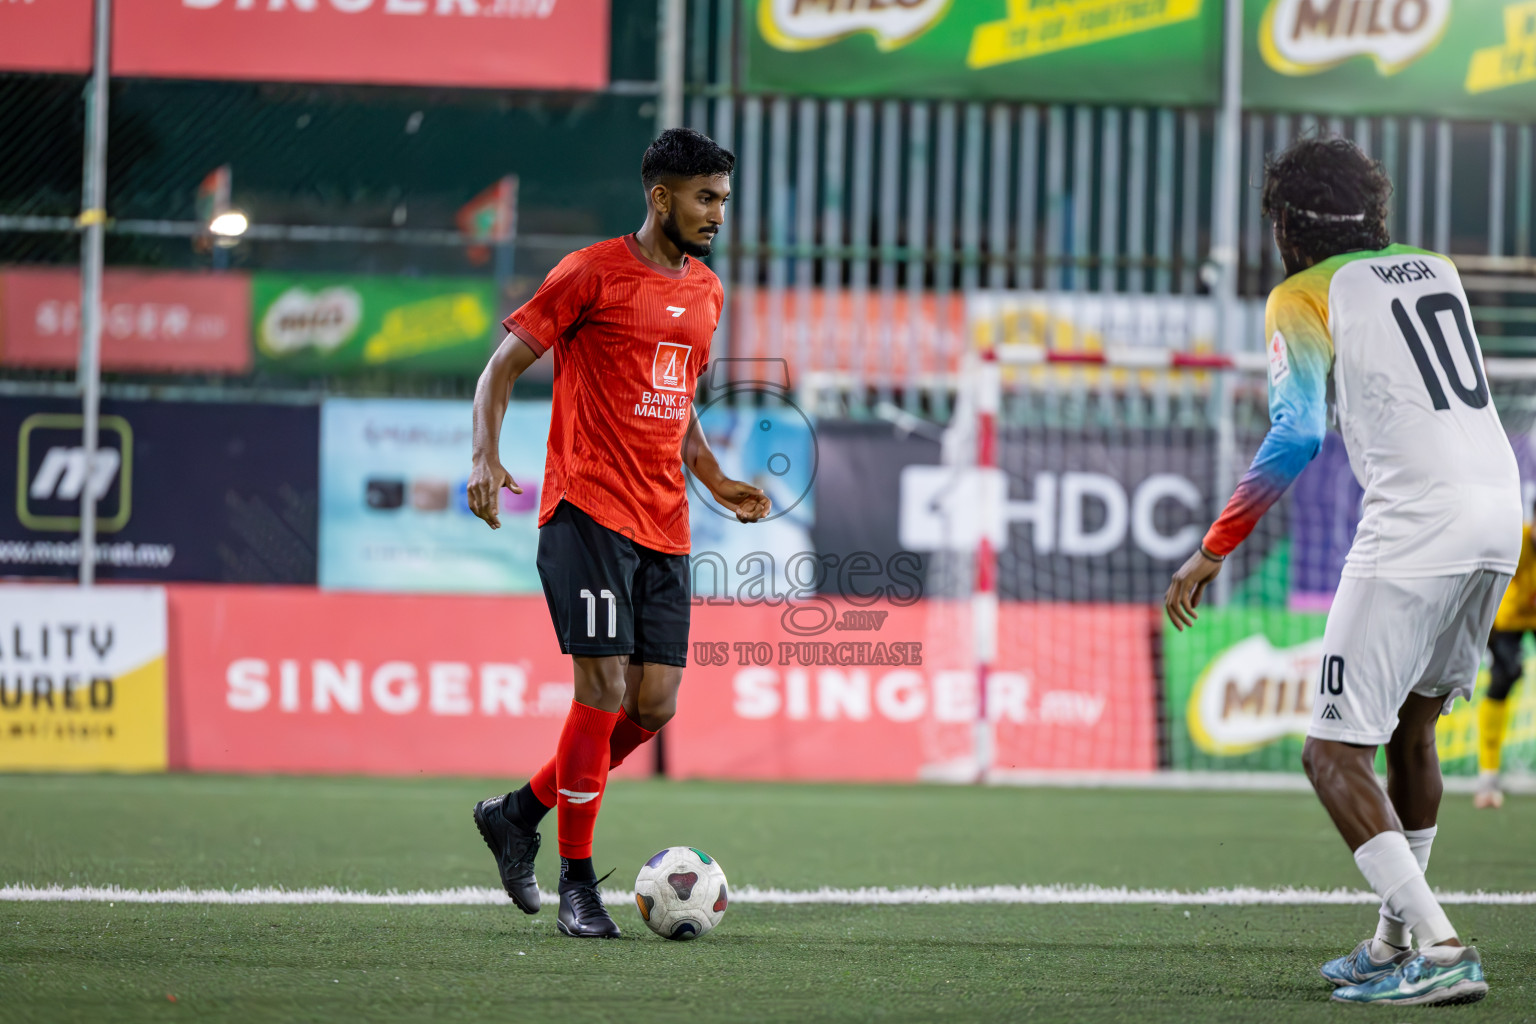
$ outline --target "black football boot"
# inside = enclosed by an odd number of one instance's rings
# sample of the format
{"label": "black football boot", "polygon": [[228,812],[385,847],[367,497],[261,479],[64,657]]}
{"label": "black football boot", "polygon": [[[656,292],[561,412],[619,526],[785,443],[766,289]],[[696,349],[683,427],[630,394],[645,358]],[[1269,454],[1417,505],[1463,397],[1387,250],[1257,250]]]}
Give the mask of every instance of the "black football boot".
{"label": "black football boot", "polygon": [[562,879],[559,885],[560,904],[557,919],[557,926],[560,932],[568,936],[599,938],[619,938],[620,930],[604,906],[598,887],[608,876],[603,878],[591,881],[573,881]]}
{"label": "black football boot", "polygon": [[[473,817],[480,834],[495,857],[505,891],[518,907],[528,914],[535,914],[540,910],[541,900],[534,872],[534,861],[540,846],[540,836],[537,831],[529,830],[511,820],[503,811],[506,794],[479,801],[474,807]],[[562,897],[562,914],[565,901]]]}

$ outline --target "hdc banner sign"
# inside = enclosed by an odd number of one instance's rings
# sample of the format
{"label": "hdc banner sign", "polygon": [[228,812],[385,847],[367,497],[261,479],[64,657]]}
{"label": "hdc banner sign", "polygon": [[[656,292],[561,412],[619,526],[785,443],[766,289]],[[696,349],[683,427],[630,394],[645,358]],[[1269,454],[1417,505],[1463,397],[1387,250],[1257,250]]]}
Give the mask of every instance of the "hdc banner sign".
{"label": "hdc banner sign", "polygon": [[1048,3],[1032,0],[742,0],[743,25],[747,38],[747,89],[838,96],[902,96],[960,98],[1000,98],[1146,104],[1208,104],[1218,98],[1221,4],[1208,0],[1058,0]]}
{"label": "hdc banner sign", "polygon": [[512,89],[600,89],[608,83],[610,9],[608,0],[117,0],[114,12],[113,73],[128,76],[454,86]]}
{"label": "hdc banner sign", "polygon": [[157,771],[166,768],[167,744],[166,689],[166,596],[162,588],[102,587],[86,590],[75,587],[12,585],[0,588],[0,770],[88,770]]}

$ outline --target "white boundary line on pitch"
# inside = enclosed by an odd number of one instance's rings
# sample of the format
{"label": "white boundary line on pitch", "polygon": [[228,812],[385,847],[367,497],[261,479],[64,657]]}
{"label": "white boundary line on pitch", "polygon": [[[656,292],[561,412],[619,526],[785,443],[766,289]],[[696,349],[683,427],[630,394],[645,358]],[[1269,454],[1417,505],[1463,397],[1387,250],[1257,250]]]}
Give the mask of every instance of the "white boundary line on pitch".
{"label": "white boundary line on pitch", "polygon": [[[1322,890],[1310,888],[1214,888],[1201,891],[1052,885],[1044,886],[930,887],[791,890],[747,886],[731,891],[731,902],[744,904],[911,905],[1015,904],[1026,905],[1094,904],[1117,905],[1273,905],[1296,906],[1379,904],[1379,898],[1371,892],[1346,889]],[[141,890],[116,887],[11,885],[0,886],[0,902],[119,902],[139,904],[270,905],[510,905],[507,896],[499,889],[468,887],[435,890],[363,892],[331,888],[291,889],[274,888]],[[1536,892],[1453,891],[1436,893],[1442,904],[1536,905]],[[609,904],[627,903],[634,897],[629,890],[609,889],[602,894]],[[554,902],[555,895],[545,893],[545,902]]]}

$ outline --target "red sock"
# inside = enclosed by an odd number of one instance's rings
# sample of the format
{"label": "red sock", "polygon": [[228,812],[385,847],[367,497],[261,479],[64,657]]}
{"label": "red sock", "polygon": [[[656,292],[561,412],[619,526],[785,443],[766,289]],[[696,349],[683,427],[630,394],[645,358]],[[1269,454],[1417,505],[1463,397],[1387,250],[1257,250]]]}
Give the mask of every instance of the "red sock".
{"label": "red sock", "polygon": [[[644,729],[625,713],[621,715],[610,737],[610,769],[618,766],[636,749],[655,736],[656,732]],[[556,770],[556,758],[552,758],[532,776],[529,784],[536,799],[547,807],[555,806],[557,799]]]}
{"label": "red sock", "polygon": [[645,729],[626,714],[622,714],[610,737],[610,768],[617,767],[622,764],[629,754],[655,736],[656,732]]}
{"label": "red sock", "polygon": [[531,778],[529,784],[536,799],[546,807],[554,807],[557,800],[556,784],[558,755],[548,760]]}
{"label": "red sock", "polygon": [[596,821],[608,772],[610,738],[618,721],[624,717],[621,712],[607,712],[573,701],[562,730],[555,759],[558,784],[558,831],[560,856],[567,858],[590,858]]}

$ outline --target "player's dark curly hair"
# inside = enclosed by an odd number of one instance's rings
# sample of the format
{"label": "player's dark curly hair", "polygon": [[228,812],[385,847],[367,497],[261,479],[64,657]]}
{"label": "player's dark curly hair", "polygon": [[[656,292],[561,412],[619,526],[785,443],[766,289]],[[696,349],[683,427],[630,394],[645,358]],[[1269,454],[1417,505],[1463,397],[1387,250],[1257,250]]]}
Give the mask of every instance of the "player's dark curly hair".
{"label": "player's dark curly hair", "polygon": [[657,183],[665,179],[689,178],[699,176],[729,175],[735,167],[735,155],[701,132],[685,128],[672,128],[662,132],[645,152],[641,168],[642,182],[648,191]]}
{"label": "player's dark curly hair", "polygon": [[1317,262],[1342,252],[1381,249],[1391,243],[1387,220],[1392,183],[1379,162],[1372,160],[1352,141],[1341,138],[1304,137],[1266,160],[1261,197],[1262,214],[1281,226],[1282,240],[1310,262]]}

